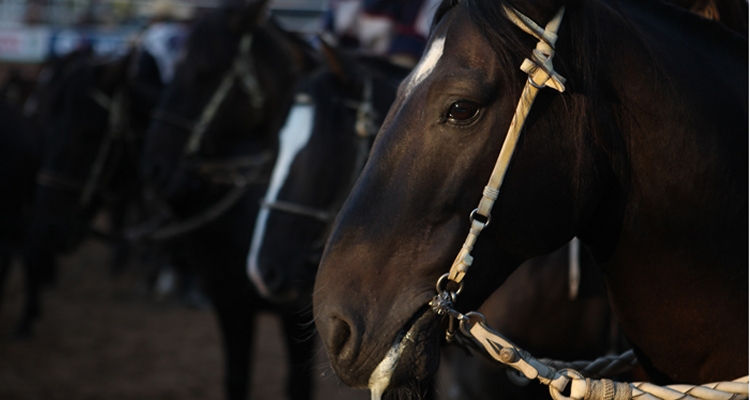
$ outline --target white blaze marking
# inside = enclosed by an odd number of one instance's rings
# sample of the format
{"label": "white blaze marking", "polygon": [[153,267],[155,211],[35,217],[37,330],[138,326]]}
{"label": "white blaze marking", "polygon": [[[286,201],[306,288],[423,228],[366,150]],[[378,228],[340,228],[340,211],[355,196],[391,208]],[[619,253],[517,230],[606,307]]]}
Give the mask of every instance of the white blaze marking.
{"label": "white blaze marking", "polygon": [[428,77],[432,72],[442,56],[444,51],[445,36],[433,40],[427,53],[422,58],[412,73],[406,90],[406,96],[418,85]]}
{"label": "white blaze marking", "polygon": [[[285,124],[280,133],[280,150],[273,171],[270,183],[264,199],[267,203],[276,201],[279,192],[287,178],[293,161],[298,153],[305,147],[309,140],[313,129],[315,106],[307,104],[296,104],[291,109]],[[260,209],[257,217],[247,262],[247,271],[248,275],[263,296],[269,294],[260,272],[257,259],[263,240],[270,210],[264,207]]]}

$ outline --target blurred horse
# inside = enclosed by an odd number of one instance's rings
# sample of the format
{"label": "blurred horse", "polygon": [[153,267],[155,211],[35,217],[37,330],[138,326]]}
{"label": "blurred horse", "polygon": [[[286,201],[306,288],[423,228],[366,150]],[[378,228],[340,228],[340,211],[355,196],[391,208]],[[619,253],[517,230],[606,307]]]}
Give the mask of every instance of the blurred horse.
{"label": "blurred horse", "polygon": [[42,284],[55,282],[55,255],[73,250],[92,232],[90,228],[94,215],[104,207],[108,207],[112,218],[112,237],[116,238],[123,227],[123,219],[128,207],[140,199],[139,190],[140,185],[136,172],[142,134],[149,119],[149,109],[157,100],[151,96],[145,96],[136,89],[130,77],[133,51],[117,59],[103,59],[95,57],[86,49],[74,53],[51,65],[45,81],[34,95],[38,104],[33,118],[42,131],[42,148],[34,193],[33,208],[27,230],[23,252],[25,276],[25,304],[16,332],[19,336],[31,335],[33,323],[40,314],[39,293]]}
{"label": "blurred horse", "polygon": [[391,63],[382,57],[342,53],[324,42],[321,49],[327,66],[308,79],[309,93],[309,123],[283,132],[281,155],[275,165],[270,186],[263,200],[261,211],[257,219],[247,263],[249,276],[264,297],[284,302],[302,296],[308,301],[323,246],[336,215],[363,167],[376,133],[395,97],[397,86],[410,70]]}
{"label": "blurred horse", "polygon": [[197,21],[187,42],[184,56],[153,118],[141,164],[141,172],[151,188],[149,197],[157,212],[152,230],[143,232],[142,237],[159,242],[169,251],[177,262],[199,275],[218,318],[224,347],[226,396],[231,399],[247,398],[251,350],[255,329],[255,317],[261,310],[277,311],[282,320],[289,357],[288,395],[293,399],[309,399],[312,395],[312,372],[313,342],[308,319],[296,304],[277,306],[263,300],[253,288],[245,273],[245,261],[260,200],[265,192],[279,146],[278,135],[288,116],[297,92],[297,83],[305,73],[318,65],[312,48],[296,36],[284,31],[266,17],[267,0],[241,5],[225,5]]}
{"label": "blurred horse", "polygon": [[2,97],[0,103],[0,161],[0,187],[6,188],[0,191],[0,304],[2,303],[3,295],[7,283],[13,255],[19,252],[23,245],[28,221],[29,210],[33,196],[34,180],[38,166],[40,154],[40,140],[38,132],[28,120],[24,118],[16,104],[10,104]]}

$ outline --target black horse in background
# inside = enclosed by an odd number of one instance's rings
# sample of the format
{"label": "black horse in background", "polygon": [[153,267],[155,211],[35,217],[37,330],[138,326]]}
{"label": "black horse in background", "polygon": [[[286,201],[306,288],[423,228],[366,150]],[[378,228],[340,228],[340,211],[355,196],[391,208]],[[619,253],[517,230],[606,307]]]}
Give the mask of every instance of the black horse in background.
{"label": "black horse in background", "polygon": [[2,301],[13,257],[20,252],[23,245],[33,196],[34,182],[39,163],[41,142],[38,132],[30,121],[24,118],[16,104],[10,104],[3,97],[0,101],[0,186],[4,189],[0,191],[0,305]]}
{"label": "black horse in background", "polygon": [[321,51],[326,65],[307,80],[309,95],[310,121],[295,128],[283,132],[282,153],[274,168],[271,184],[263,200],[261,211],[256,221],[252,244],[248,258],[248,275],[264,297],[281,302],[303,298],[309,303],[315,275],[325,242],[334,219],[364,165],[378,129],[395,97],[398,85],[411,70],[394,64],[382,57],[343,52],[322,42]]}
{"label": "black horse in background", "polygon": [[163,220],[155,220],[156,229],[144,233],[142,237],[158,240],[178,264],[198,274],[218,318],[224,350],[226,395],[231,399],[247,398],[251,353],[257,313],[263,310],[277,311],[281,317],[289,356],[288,396],[293,399],[309,399],[312,395],[312,364],[314,347],[308,315],[303,315],[304,308],[295,305],[277,306],[262,299],[254,289],[245,273],[245,264],[253,226],[278,150],[278,135],[294,101],[298,82],[304,74],[318,66],[318,61],[312,48],[296,36],[282,30],[266,16],[267,1],[228,4],[204,16],[196,22],[186,45],[185,57],[177,67],[174,80],[167,88],[150,128],[141,165],[143,177],[151,185],[150,196],[156,209],[162,211]]}
{"label": "black horse in background", "polygon": [[150,109],[156,102],[155,96],[147,95],[135,85],[131,74],[133,51],[115,59],[95,57],[89,49],[81,49],[54,61],[43,70],[41,82],[32,97],[36,103],[30,117],[39,132],[39,166],[29,181],[34,187],[30,213],[26,224],[22,251],[25,280],[25,303],[14,335],[25,338],[32,334],[34,322],[41,314],[40,291],[43,285],[55,283],[56,258],[59,254],[73,250],[90,234],[93,217],[106,206],[111,219],[111,237],[118,244],[124,246],[119,239],[128,209],[140,200],[137,166],[143,133],[150,118]]}

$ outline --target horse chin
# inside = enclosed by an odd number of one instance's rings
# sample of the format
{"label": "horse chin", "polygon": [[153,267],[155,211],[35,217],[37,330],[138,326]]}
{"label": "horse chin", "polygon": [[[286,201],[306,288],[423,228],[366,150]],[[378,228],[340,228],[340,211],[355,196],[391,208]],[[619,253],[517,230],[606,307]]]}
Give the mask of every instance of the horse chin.
{"label": "horse chin", "polygon": [[388,393],[400,393],[424,386],[422,383],[430,380],[435,374],[439,366],[440,354],[440,339],[443,331],[439,316],[433,312],[428,306],[420,308],[407,326],[397,336],[391,348],[385,357],[375,369],[370,377],[368,386],[373,394],[373,398],[389,398]]}

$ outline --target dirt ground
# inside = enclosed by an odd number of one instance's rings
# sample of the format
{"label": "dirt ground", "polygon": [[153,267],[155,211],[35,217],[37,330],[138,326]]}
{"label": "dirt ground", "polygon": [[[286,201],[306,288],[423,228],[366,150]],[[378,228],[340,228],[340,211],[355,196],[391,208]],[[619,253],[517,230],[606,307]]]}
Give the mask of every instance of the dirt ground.
{"label": "dirt ground", "polygon": [[[87,400],[174,399],[178,400],[221,399],[222,357],[217,326],[212,313],[208,310],[186,308],[174,299],[157,300],[143,294],[137,274],[127,273],[115,279],[110,276],[107,266],[109,248],[94,240],[85,243],[77,252],[62,258],[57,287],[46,292],[43,299],[44,315],[36,327],[36,338],[21,342],[8,340],[8,335],[19,312],[22,294],[20,267],[13,268],[10,287],[6,290],[0,314],[0,400]],[[262,400],[283,399],[283,378],[285,371],[285,355],[279,339],[281,333],[278,321],[270,314],[261,316],[252,379],[251,399]],[[316,361],[316,400],[364,400],[370,398],[368,392],[346,388],[331,371],[321,350]]]}

